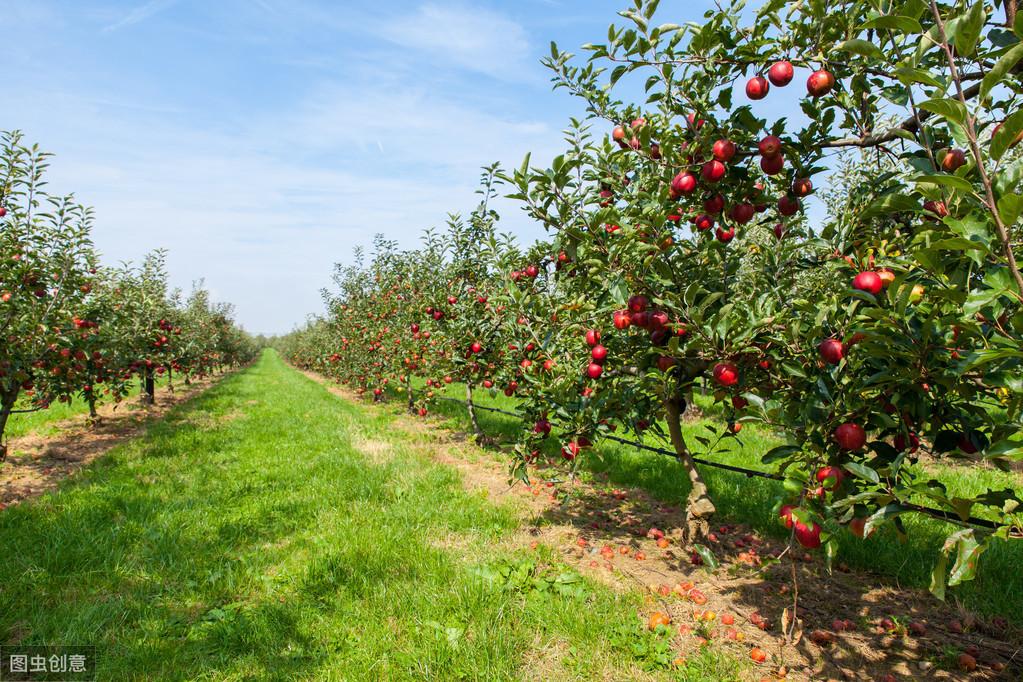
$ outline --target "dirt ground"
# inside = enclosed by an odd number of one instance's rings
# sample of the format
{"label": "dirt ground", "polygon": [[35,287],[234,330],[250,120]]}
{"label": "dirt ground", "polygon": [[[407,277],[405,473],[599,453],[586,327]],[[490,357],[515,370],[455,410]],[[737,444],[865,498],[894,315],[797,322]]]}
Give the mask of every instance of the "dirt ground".
{"label": "dirt ground", "polygon": [[[533,485],[511,484],[506,463],[471,443],[466,435],[444,430],[434,422],[404,414],[396,422],[429,458],[458,469],[465,488],[511,504],[523,517],[523,531],[511,542],[534,550],[541,544],[554,548],[575,569],[617,590],[639,589],[645,592],[647,611],[636,615],[645,622],[656,611],[667,615],[676,634],[676,645],[683,654],[711,644],[747,658],[756,647],[768,654],[751,680],[1019,680],[1023,664],[1023,633],[1010,629],[1002,619],[983,620],[939,601],[925,591],[899,588],[881,576],[855,572],[840,564],[830,575],[821,556],[760,536],[742,525],[717,525],[707,542],[720,565],[709,571],[698,554],[680,545],[683,510],[661,502],[642,489],[613,488],[605,482],[559,481],[564,472],[536,470]],[[350,401],[360,399],[325,378],[308,372],[304,373]],[[787,638],[782,630],[795,610],[795,634]],[[373,409],[401,410],[392,405]]]}

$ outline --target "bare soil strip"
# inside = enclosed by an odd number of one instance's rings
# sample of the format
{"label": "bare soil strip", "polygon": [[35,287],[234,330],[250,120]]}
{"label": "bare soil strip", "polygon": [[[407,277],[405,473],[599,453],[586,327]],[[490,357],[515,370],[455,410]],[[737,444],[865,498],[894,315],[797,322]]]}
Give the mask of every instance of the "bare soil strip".
{"label": "bare soil strip", "polygon": [[[568,564],[592,578],[619,590],[639,589],[647,594],[647,612],[636,615],[644,621],[656,610],[667,614],[678,633],[677,644],[684,653],[709,644],[747,659],[755,646],[770,655],[753,679],[826,680],[1017,680],[1023,665],[1023,633],[1011,630],[1002,619],[984,620],[940,602],[926,591],[901,588],[885,577],[849,571],[841,565],[829,575],[821,557],[761,536],[741,525],[716,525],[708,543],[721,565],[708,572],[697,554],[680,546],[682,511],[637,488],[614,488],[603,482],[562,481],[558,471],[541,471],[531,486],[510,483],[506,464],[465,437],[413,416],[397,415],[394,421],[409,446],[438,462],[458,469],[465,488],[510,505],[520,513],[524,526],[511,543],[534,549],[540,544],[556,549]],[[394,405],[372,406],[324,377],[308,372],[301,372],[339,396],[368,408],[394,410]],[[782,619],[793,611],[793,575],[798,589],[798,635],[789,643],[782,634]]]}
{"label": "bare soil strip", "polygon": [[117,404],[103,404],[98,407],[99,422],[93,426],[87,413],[55,424],[59,432],[51,436],[41,436],[30,434],[10,440],[7,460],[0,467],[0,510],[53,489],[64,479],[72,475],[117,445],[142,434],[149,423],[164,416],[171,408],[190,399],[209,388],[225,375],[193,380],[188,386],[180,385],[173,391],[165,390],[157,393],[155,405],[144,405],[137,397]]}

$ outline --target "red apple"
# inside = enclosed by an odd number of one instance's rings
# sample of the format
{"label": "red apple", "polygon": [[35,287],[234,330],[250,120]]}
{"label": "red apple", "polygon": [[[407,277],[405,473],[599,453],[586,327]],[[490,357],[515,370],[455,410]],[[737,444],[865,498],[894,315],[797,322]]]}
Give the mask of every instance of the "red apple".
{"label": "red apple", "polygon": [[784,170],[784,156],[780,155],[767,157],[762,157],[760,163],[761,168],[765,174],[771,176],[776,175]]}
{"label": "red apple", "polygon": [[745,224],[751,221],[755,214],[755,208],[752,204],[746,203],[736,205],[731,209],[730,214],[731,219],[738,224]]}
{"label": "red apple", "polygon": [[613,323],[616,329],[622,330],[628,328],[631,324],[631,319],[628,311],[624,310],[620,311],[616,311],[613,315]]}
{"label": "red apple", "polygon": [[905,452],[907,451],[911,453],[915,452],[919,449],[920,441],[917,435],[913,432],[909,432],[908,437],[900,433],[893,439],[893,447],[900,452]]}
{"label": "red apple", "polygon": [[820,547],[821,543],[820,535],[821,533],[821,528],[817,523],[812,521],[807,525],[800,521],[796,521],[794,525],[794,532],[796,540],[804,547],[808,549],[814,549]]}
{"label": "red apple", "polygon": [[606,347],[602,345],[595,345],[590,352],[594,363],[602,365],[606,359],[608,354],[608,351]]}
{"label": "red apple", "polygon": [[581,450],[583,448],[578,441],[571,441],[567,446],[562,448],[562,454],[563,458],[569,461],[574,460]]}
{"label": "red apple", "polygon": [[783,195],[778,202],[778,211],[783,216],[791,216],[795,214],[800,210],[801,206],[799,199],[788,195]]}
{"label": "red apple", "polygon": [[471,352],[475,354],[482,352],[483,348],[481,343],[477,342],[473,342],[470,347]]}
{"label": "red apple", "polygon": [[[825,490],[832,491],[836,490],[841,484],[845,476],[844,471],[837,467],[828,465],[818,470],[815,477],[818,483],[820,483]],[[826,484],[831,480],[831,485]]]}
{"label": "red apple", "polygon": [[808,178],[798,178],[793,181],[791,188],[791,191],[795,196],[804,197],[810,194],[813,188],[811,180]]}
{"label": "red apple", "polygon": [[671,185],[671,189],[679,195],[689,194],[696,190],[697,184],[696,176],[686,170],[677,174],[673,179]]}
{"label": "red apple", "polygon": [[588,345],[592,347],[597,345],[600,341],[601,335],[599,330],[594,329],[590,329],[585,332],[585,340]]}
{"label": "red apple", "polygon": [[715,232],[716,236],[719,241],[723,243],[727,243],[731,241],[735,236],[735,229],[736,228],[732,227],[726,230],[722,227],[718,227]]}
{"label": "red apple", "polygon": [[703,231],[710,229],[714,226],[714,218],[707,214],[700,214],[696,219],[694,224],[697,229]]}
{"label": "red apple", "polygon": [[732,141],[725,139],[720,139],[713,144],[712,153],[715,159],[721,162],[726,163],[730,161],[734,156],[736,152],[736,146]]}
{"label": "red apple", "polygon": [[792,512],[796,509],[795,505],[787,504],[781,506],[779,513],[779,517],[786,528],[791,529],[794,524],[794,518]]}
{"label": "red apple", "polygon": [[745,87],[746,96],[753,100],[759,100],[764,98],[768,93],[770,87],[768,81],[763,77],[759,75],[749,79]]}
{"label": "red apple", "polygon": [[758,144],[759,153],[764,157],[772,157],[780,155],[782,152],[782,142],[779,137],[772,135],[767,135]]}
{"label": "red apple", "polygon": [[957,444],[958,448],[965,454],[976,454],[979,450],[977,446],[967,433],[963,433],[958,437]]}
{"label": "red apple", "polygon": [[863,538],[864,534],[865,526],[867,519],[860,517],[854,517],[849,524],[849,529],[853,535],[859,538]]}
{"label": "red apple", "polygon": [[715,183],[719,181],[726,175],[727,169],[725,165],[720,161],[714,159],[707,162],[702,168],[701,174],[704,180],[710,183]]}
{"label": "red apple", "polygon": [[876,271],[862,271],[855,276],[852,285],[854,289],[864,291],[876,295],[880,293],[883,287],[883,281]]}
{"label": "red apple", "polygon": [[824,95],[831,91],[836,82],[833,74],[826,70],[819,70],[812,73],[807,80],[807,91],[810,96],[816,98]]}
{"label": "red apple", "polygon": [[596,379],[600,377],[603,371],[602,365],[592,362],[588,366],[586,370],[587,376],[591,379]]}
{"label": "red apple", "polygon": [[783,87],[790,83],[794,76],[794,69],[792,64],[788,61],[782,60],[772,65],[768,72],[768,78],[772,84],[779,87]]}
{"label": "red apple", "polygon": [[829,364],[837,365],[843,358],[845,349],[843,344],[839,339],[830,338],[823,340],[819,346],[819,352],[822,359]]}
{"label": "red apple", "polygon": [[705,199],[703,206],[706,213],[711,214],[715,214],[719,213],[723,210],[725,202],[724,198],[721,194],[717,194]]}
{"label": "red apple", "polygon": [[739,379],[739,369],[734,363],[728,362],[720,362],[715,365],[712,372],[714,380],[720,385],[726,387],[732,386],[738,383]]}
{"label": "red apple", "polygon": [[951,173],[966,164],[966,156],[964,151],[960,149],[950,148],[945,153],[940,160],[940,164],[943,170]]}
{"label": "red apple", "polygon": [[942,201],[926,201],[923,205],[924,211],[936,217],[941,218],[948,216],[949,212],[946,204]]}
{"label": "red apple", "polygon": [[629,311],[633,313],[645,312],[649,304],[649,299],[643,295],[633,295],[628,302]]}
{"label": "red apple", "polygon": [[855,423],[844,423],[836,428],[833,435],[836,442],[842,450],[852,451],[861,449],[866,444],[866,433],[863,427]]}

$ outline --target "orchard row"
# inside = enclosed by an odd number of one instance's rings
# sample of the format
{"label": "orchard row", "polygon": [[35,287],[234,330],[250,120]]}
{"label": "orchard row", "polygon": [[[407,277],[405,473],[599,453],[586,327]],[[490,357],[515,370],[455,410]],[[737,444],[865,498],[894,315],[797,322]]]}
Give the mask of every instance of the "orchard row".
{"label": "orchard row", "polygon": [[120,402],[138,381],[146,400],[153,401],[155,377],[180,375],[184,380],[251,359],[256,349],[251,339],[233,324],[231,306],[211,302],[207,291],[197,287],[187,298],[169,288],[162,253],[154,252],[138,267],[128,265],[116,268],[101,266],[90,238],[93,213],[69,196],[51,196],[43,192],[48,155],[24,144],[19,133],[0,134],[0,462],[7,455],[2,435],[13,411],[43,409],[54,401],[84,400],[95,419],[97,404],[103,401]]}
{"label": "orchard row", "polygon": [[[516,397],[522,421],[515,472],[548,455],[575,467],[591,445],[610,434],[655,432],[670,442],[688,477],[686,532],[692,542],[705,533],[715,506],[692,457],[712,460],[748,421],[764,424],[785,441],[762,456],[764,468],[784,475],[787,498],[778,501],[779,518],[803,547],[835,549],[832,539],[843,525],[862,536],[887,523],[903,532],[902,517],[929,505],[957,519],[935,570],[934,592],[972,577],[980,554],[992,538],[1018,539],[1023,520],[1016,490],[986,490],[967,498],[953,495],[922,466],[923,461],[1006,467],[1023,456],[1022,281],[1014,250],[1021,243],[1023,110],[1019,108],[1023,26],[1013,10],[981,4],[765,2],[746,27],[739,2],[708,12],[702,24],[655,24],[656,2],[637,2],[582,64],[553,46],[547,63],[556,85],[583,99],[590,118],[569,124],[564,150],[546,165],[485,169],[478,208],[408,249],[378,237],[370,258],[337,268],[327,315],[283,341],[290,359],[383,399],[393,387],[423,416],[435,388],[462,381],[473,422],[472,392],[485,388]],[[548,230],[548,238],[524,248],[499,233],[494,198],[502,193]],[[679,421],[700,382],[712,387],[721,415],[712,437],[685,440]],[[615,99],[626,82],[644,87],[641,106]],[[785,116],[771,118],[785,99]]]}

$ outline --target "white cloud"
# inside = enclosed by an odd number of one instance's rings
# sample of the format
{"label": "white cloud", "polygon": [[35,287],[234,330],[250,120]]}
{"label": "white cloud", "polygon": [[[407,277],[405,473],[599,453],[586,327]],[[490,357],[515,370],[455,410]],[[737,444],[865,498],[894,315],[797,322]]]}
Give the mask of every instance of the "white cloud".
{"label": "white cloud", "polygon": [[[54,192],[73,188],[79,197],[97,209],[96,242],[107,261],[136,260],[151,248],[166,247],[173,283],[187,290],[199,278],[236,306],[239,319],[252,331],[282,332],[322,307],[318,291],[328,284],[334,262],[350,262],[354,245],[368,246],[377,231],[413,249],[424,228],[442,225],[449,211],[469,212],[479,199],[474,193],[480,165],[494,160],[516,165],[528,149],[553,149],[559,134],[541,122],[513,120],[432,91],[406,90],[396,93],[390,83],[323,84],[287,109],[205,129],[183,128],[157,106],[150,110],[113,107],[102,98],[53,97],[49,116],[39,114],[26,134],[57,153],[50,173]],[[68,112],[75,112],[75,132],[69,132],[63,122]],[[508,212],[508,225],[525,225],[518,212]],[[25,121],[28,115],[14,110],[11,117]]]}
{"label": "white cloud", "polygon": [[530,52],[530,46],[527,34],[523,27],[503,14],[467,4],[446,4],[424,3],[411,15],[390,19],[376,27],[379,35],[397,45],[425,52],[440,60],[470,71],[480,72],[503,80],[516,80],[522,78]]}
{"label": "white cloud", "polygon": [[147,2],[133,8],[117,20],[103,28],[103,32],[112,32],[141,22],[153,15],[164,10],[177,3],[180,0],[150,0]]}

